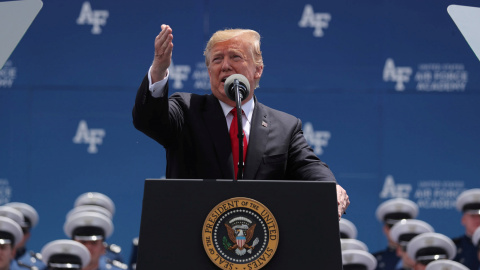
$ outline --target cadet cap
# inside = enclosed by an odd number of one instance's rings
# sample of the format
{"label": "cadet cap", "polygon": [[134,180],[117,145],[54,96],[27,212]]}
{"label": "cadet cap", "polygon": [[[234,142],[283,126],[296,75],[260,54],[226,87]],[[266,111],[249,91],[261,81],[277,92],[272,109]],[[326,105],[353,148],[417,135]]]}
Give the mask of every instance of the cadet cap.
{"label": "cadet cap", "polygon": [[340,237],[343,238],[357,239],[357,229],[355,225],[350,221],[346,219],[342,218],[341,218],[339,222]]}
{"label": "cadet cap", "polygon": [[430,263],[426,266],[425,270],[469,270],[469,268],[462,264],[458,262],[450,260],[438,260]]}
{"label": "cadet cap", "polygon": [[11,244],[12,248],[23,239],[23,233],[21,228],[19,224],[15,221],[9,218],[4,216],[0,216],[0,244],[4,245],[7,244]]}
{"label": "cadet cap", "polygon": [[113,233],[113,224],[111,220],[102,214],[94,212],[79,212],[74,215],[70,216],[66,221],[64,225],[64,231],[67,236],[74,240],[84,241],[88,241],[105,240]]}
{"label": "cadet cap", "polygon": [[373,255],[368,252],[361,250],[344,250],[342,252],[343,270],[375,270],[377,263],[377,261]]}
{"label": "cadet cap", "polygon": [[21,226],[23,227],[32,228],[36,226],[37,225],[39,220],[39,216],[36,210],[31,206],[25,203],[17,202],[12,202],[5,204],[5,206],[9,206],[14,208],[21,212],[23,214],[24,218],[24,222],[25,224]]}
{"label": "cadet cap", "polygon": [[391,199],[384,202],[378,206],[376,212],[376,216],[379,221],[384,223],[388,225],[392,225],[400,220],[405,219],[413,219],[417,217],[419,211],[418,207],[416,203],[410,200],[401,198],[394,198],[396,199]]}
{"label": "cadet cap", "polygon": [[390,234],[391,239],[401,246],[406,248],[407,244],[411,239],[420,234],[430,232],[434,232],[434,228],[427,223],[423,221],[415,219],[406,219],[398,222],[392,227],[389,234]]}
{"label": "cadet cap", "polygon": [[432,233],[424,233],[419,235],[415,237],[408,243],[407,248],[407,253],[409,257],[418,262],[422,264],[427,265],[429,262],[441,259],[453,259],[456,254],[456,247],[452,240],[448,237],[444,235],[439,233]]}
{"label": "cadet cap", "polygon": [[56,240],[48,243],[43,247],[41,252],[43,261],[48,267],[48,269],[81,269],[89,264],[91,258],[90,253],[86,247],[82,244],[76,241],[70,240]]}
{"label": "cadet cap", "polygon": [[76,200],[74,204],[74,208],[75,207],[82,205],[95,205],[103,207],[110,211],[110,212],[113,216],[115,212],[115,206],[112,200],[107,196],[101,193],[95,192],[86,192],[88,193],[81,194]]}
{"label": "cadet cap", "polygon": [[463,192],[458,196],[456,202],[456,206],[457,210],[463,213],[467,213],[480,215],[480,189],[471,189]]}

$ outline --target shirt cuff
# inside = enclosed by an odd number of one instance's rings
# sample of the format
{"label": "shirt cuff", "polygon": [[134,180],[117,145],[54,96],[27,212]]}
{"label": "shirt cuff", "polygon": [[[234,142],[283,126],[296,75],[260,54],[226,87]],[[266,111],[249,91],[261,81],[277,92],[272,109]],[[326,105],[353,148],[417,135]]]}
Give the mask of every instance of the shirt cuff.
{"label": "shirt cuff", "polygon": [[148,73],[149,87],[152,97],[157,98],[162,96],[163,90],[165,87],[168,81],[169,75],[169,71],[167,68],[167,73],[164,79],[160,81],[156,82],[152,84],[151,73],[150,75],[151,68],[150,66]]}

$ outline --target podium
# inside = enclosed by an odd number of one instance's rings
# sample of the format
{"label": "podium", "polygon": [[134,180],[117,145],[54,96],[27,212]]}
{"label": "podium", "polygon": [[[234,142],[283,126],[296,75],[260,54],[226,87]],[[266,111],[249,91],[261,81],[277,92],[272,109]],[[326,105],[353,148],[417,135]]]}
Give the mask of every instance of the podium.
{"label": "podium", "polygon": [[[331,270],[342,269],[342,262],[336,196],[336,182],[299,181],[221,180],[188,180],[174,179],[164,180],[147,179],[145,182],[137,262],[137,270],[164,269],[265,269],[326,269]],[[236,239],[231,228],[235,228],[235,232],[240,232]]]}

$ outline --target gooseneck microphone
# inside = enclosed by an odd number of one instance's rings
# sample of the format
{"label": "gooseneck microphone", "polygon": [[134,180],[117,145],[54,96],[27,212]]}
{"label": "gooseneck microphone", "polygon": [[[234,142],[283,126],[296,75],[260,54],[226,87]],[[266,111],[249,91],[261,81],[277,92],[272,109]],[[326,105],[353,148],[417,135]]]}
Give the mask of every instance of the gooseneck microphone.
{"label": "gooseneck microphone", "polygon": [[243,140],[244,136],[243,131],[242,115],[241,102],[247,98],[249,94],[250,89],[250,85],[248,79],[244,75],[240,74],[233,74],[226,79],[224,87],[224,90],[228,98],[236,102],[238,132],[237,136],[238,140],[238,152],[239,156],[238,160],[238,164],[234,164],[234,166],[238,166],[238,170],[236,179],[243,179],[243,170],[244,166],[243,157]]}

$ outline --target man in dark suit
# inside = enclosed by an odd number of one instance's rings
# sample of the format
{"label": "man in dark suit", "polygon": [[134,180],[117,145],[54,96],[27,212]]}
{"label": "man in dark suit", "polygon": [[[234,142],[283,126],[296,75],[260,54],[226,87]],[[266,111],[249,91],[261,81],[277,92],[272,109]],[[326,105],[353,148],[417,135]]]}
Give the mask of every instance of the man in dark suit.
{"label": "man in dark suit", "polygon": [[[229,134],[229,128],[232,122],[236,125],[236,116],[230,112],[237,104],[228,98],[224,90],[225,81],[230,75],[241,74],[245,76],[252,87],[250,93],[242,102],[242,118],[245,137],[244,144],[244,156],[245,160],[244,179],[303,180],[336,181],[327,165],[316,156],[303,136],[301,121],[296,117],[270,108],[258,102],[254,95],[254,89],[258,86],[264,67],[260,47],[260,35],[252,30],[239,29],[219,31],[212,36],[204,52],[206,65],[209,73],[212,95],[197,95],[189,93],[176,93],[168,98],[168,68],[171,62],[173,43],[172,29],[167,25],[162,25],[162,30],[155,40],[155,53],[154,60],[137,93],[133,114],[133,122],[136,128],[163,145],[166,149],[167,161],[166,178],[200,179],[231,179],[236,176],[232,152],[231,140]],[[350,202],[344,189],[337,184],[337,194],[339,217],[343,214]]]}

